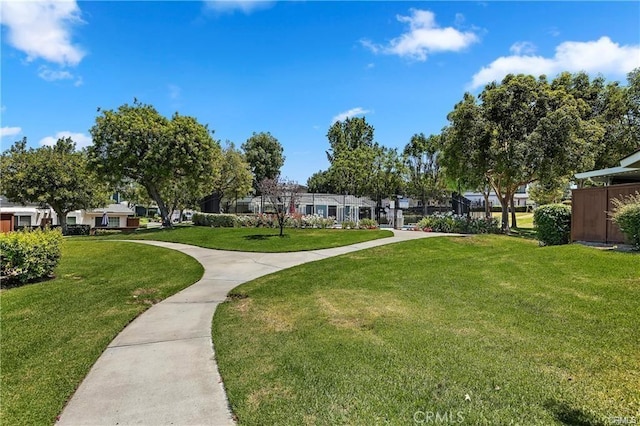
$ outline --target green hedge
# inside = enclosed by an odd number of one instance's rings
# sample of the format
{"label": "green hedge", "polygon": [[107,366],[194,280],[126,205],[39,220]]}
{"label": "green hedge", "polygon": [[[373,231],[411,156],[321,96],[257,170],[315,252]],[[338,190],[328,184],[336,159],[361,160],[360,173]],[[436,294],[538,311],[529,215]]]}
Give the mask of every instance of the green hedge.
{"label": "green hedge", "polygon": [[477,218],[458,215],[451,213],[437,213],[432,215],[426,216],[418,222],[416,228],[428,232],[458,233],[469,234],[477,234],[498,233],[499,231],[497,218]]}
{"label": "green hedge", "polygon": [[0,267],[2,287],[22,284],[50,276],[57,265],[61,254],[62,233],[58,230],[43,230],[38,229],[31,231],[23,231],[0,234]]}
{"label": "green hedge", "polygon": [[192,218],[193,224],[197,226],[220,227],[225,227],[230,228],[235,227],[236,221],[236,216],[231,214],[221,214],[199,213],[194,213]]}
{"label": "green hedge", "polygon": [[630,195],[621,199],[613,199],[612,202],[614,206],[613,212],[611,214],[613,222],[617,224],[623,234],[628,238],[629,242],[633,245],[636,250],[640,250],[640,193],[636,191],[635,195]]}
{"label": "green hedge", "polygon": [[570,238],[571,224],[571,207],[563,204],[550,204],[538,207],[534,212],[533,220],[538,239],[541,245],[556,245],[567,244]]}

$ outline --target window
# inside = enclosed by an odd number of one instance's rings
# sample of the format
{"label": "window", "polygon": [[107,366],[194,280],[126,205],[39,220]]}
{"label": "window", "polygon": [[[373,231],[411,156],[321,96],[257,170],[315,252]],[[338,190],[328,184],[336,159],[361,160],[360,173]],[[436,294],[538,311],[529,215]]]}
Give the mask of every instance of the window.
{"label": "window", "polygon": [[21,216],[16,216],[15,219],[15,226],[18,227],[30,227],[31,225],[31,216],[25,215]]}
{"label": "window", "polygon": [[333,205],[334,206],[329,205],[331,206],[328,206],[328,216],[331,217],[336,218],[337,216],[337,206]]}
{"label": "window", "polygon": [[[120,217],[108,217],[108,223],[107,227],[120,227]],[[102,222],[102,218],[101,216],[97,216],[96,218],[95,216],[95,227],[103,227]]]}
{"label": "window", "polygon": [[67,225],[76,225],[77,221],[77,218],[74,216],[67,216],[66,221]]}
{"label": "window", "polygon": [[310,215],[314,214],[313,207],[313,205],[306,205],[305,208],[305,213],[306,215]]}

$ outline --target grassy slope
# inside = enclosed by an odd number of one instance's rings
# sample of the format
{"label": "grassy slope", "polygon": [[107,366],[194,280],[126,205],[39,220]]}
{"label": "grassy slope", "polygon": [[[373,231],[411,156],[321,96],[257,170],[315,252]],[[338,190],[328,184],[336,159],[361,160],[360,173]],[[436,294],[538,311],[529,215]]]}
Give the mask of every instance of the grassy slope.
{"label": "grassy slope", "polygon": [[278,236],[279,230],[267,228],[214,228],[189,226],[166,230],[156,229],[127,234],[120,234],[98,237],[102,239],[142,239],[174,242],[194,245],[207,248],[226,250],[256,252],[288,252],[312,250],[336,247],[392,236],[393,232],[386,230],[350,230],[328,229],[286,229],[284,238]]}
{"label": "grassy slope", "polygon": [[240,295],[219,307],[214,318],[213,333],[219,365],[233,409],[242,424],[413,424],[413,415],[420,412],[461,413],[465,424],[550,424],[567,422],[573,424],[602,424],[611,416],[640,416],[640,344],[636,327],[640,319],[640,261],[638,255],[599,251],[581,246],[537,247],[536,242],[495,236],[422,240],[372,249],[305,265],[247,283],[234,290]]}
{"label": "grassy slope", "polygon": [[2,371],[1,425],[52,424],[68,399],[108,344],[126,324],[150,306],[150,301],[163,299],[197,281],[204,273],[201,265],[186,255],[170,250],[137,244],[114,242],[97,242],[66,240],[63,249],[63,255],[54,280],[2,291],[1,297],[2,331],[2,345],[1,349]]}

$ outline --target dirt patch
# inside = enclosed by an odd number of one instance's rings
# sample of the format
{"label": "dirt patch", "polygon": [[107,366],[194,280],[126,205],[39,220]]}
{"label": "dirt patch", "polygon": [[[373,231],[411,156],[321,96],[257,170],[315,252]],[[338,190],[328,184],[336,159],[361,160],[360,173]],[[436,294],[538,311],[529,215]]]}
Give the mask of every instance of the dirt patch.
{"label": "dirt patch", "polygon": [[135,304],[152,305],[160,302],[162,300],[159,296],[159,290],[155,288],[138,288],[132,292],[132,299],[133,299],[131,303]]}

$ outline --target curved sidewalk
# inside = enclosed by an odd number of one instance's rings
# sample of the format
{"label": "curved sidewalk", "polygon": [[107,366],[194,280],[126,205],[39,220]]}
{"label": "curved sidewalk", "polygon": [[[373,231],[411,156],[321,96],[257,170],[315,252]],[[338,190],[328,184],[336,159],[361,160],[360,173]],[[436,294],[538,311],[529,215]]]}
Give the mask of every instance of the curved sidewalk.
{"label": "curved sidewalk", "polygon": [[240,284],[267,274],[305,263],[364,249],[412,239],[451,235],[447,234],[400,231],[393,231],[395,236],[337,248],[291,253],[254,253],[213,250],[183,244],[149,241],[134,241],[178,250],[195,258],[205,267],[204,275],[198,282],[148,309],[125,328],[110,344],[94,365],[61,414],[58,425],[234,425],[215,360],[211,332],[211,323],[216,307],[225,300],[228,292]]}

